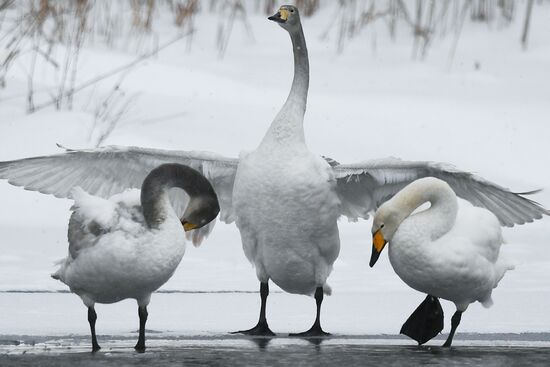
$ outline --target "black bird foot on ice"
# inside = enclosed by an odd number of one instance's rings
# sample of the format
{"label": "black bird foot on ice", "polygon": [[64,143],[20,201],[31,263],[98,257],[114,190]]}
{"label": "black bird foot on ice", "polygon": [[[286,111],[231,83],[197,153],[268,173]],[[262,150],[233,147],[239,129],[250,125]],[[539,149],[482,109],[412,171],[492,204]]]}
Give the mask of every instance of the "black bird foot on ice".
{"label": "black bird foot on ice", "polygon": [[409,317],[402,327],[400,333],[409,337],[418,342],[420,346],[436,336],[443,330],[444,317],[442,308],[438,298],[428,295],[426,298]]}
{"label": "black bird foot on ice", "polygon": [[134,348],[136,351],[136,352],[140,353],[144,353],[146,349],[145,344],[137,343],[139,344],[136,344]]}
{"label": "black bird foot on ice", "polygon": [[94,353],[98,352],[101,348],[99,345],[93,345],[92,348],[92,353]]}
{"label": "black bird foot on ice", "polygon": [[288,335],[291,337],[307,337],[305,338],[315,337],[319,338],[320,337],[326,337],[331,336],[331,334],[327,332],[323,331],[320,325],[316,323],[307,331],[299,333],[292,333]]}
{"label": "black bird foot on ice", "polygon": [[265,336],[267,337],[272,336],[276,336],[276,334],[271,331],[267,323],[268,322],[258,322],[258,324],[254,327],[250,329],[233,332],[230,333],[233,334],[240,334],[252,336]]}

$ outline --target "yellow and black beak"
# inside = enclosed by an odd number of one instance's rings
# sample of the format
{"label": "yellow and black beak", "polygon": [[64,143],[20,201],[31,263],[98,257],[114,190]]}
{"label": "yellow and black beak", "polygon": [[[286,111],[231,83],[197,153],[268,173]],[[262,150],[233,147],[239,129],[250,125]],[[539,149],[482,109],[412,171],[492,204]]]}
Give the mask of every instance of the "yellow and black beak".
{"label": "yellow and black beak", "polygon": [[182,225],[183,227],[186,232],[194,229],[198,228],[198,226],[185,220],[181,220]]}
{"label": "yellow and black beak", "polygon": [[289,10],[288,10],[284,8],[280,8],[278,12],[275,15],[268,17],[268,20],[271,20],[280,23],[285,23],[288,19],[289,14]]}
{"label": "yellow and black beak", "polygon": [[370,267],[373,267],[377,261],[380,255],[380,254],[387,243],[380,229],[373,234],[373,244],[371,258],[369,263]]}

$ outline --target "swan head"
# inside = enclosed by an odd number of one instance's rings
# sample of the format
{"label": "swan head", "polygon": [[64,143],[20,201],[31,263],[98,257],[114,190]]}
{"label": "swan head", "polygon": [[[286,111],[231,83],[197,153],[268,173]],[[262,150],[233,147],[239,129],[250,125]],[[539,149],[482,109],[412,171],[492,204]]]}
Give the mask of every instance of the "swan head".
{"label": "swan head", "polygon": [[216,197],[207,196],[205,197],[199,197],[191,198],[189,203],[181,219],[180,220],[185,231],[188,231],[200,228],[206,225],[216,218],[220,210],[219,203]]}
{"label": "swan head", "polygon": [[283,28],[290,32],[296,29],[299,29],[300,25],[300,18],[298,8],[294,6],[290,5],[284,5],[280,7],[277,13],[272,16],[268,17],[268,19],[277,22]]}
{"label": "swan head", "polygon": [[373,243],[371,258],[369,263],[370,267],[373,267],[387,243],[391,241],[401,222],[401,217],[398,212],[391,206],[389,200],[378,209],[374,216],[372,229]]}

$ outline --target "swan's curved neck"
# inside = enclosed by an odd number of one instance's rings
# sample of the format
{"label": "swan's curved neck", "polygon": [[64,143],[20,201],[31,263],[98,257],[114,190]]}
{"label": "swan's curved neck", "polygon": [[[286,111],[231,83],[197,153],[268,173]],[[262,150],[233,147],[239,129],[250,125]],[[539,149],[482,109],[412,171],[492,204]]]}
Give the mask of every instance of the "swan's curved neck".
{"label": "swan's curved neck", "polygon": [[[432,241],[438,239],[449,231],[454,225],[458,210],[458,205],[455,193],[446,183],[432,180],[434,179],[423,179],[412,183],[396,195],[392,200],[396,206],[398,211],[398,219],[399,223],[409,218],[416,221],[418,225],[423,226],[423,231],[429,235]],[[429,208],[418,213],[411,215],[416,209],[426,202],[432,204]]]}
{"label": "swan's curved neck", "polygon": [[141,192],[141,203],[144,217],[146,222],[150,228],[158,228],[167,218],[171,209],[173,212],[168,196],[168,189],[176,187],[183,189],[190,197],[188,208],[198,206],[192,204],[195,202],[200,202],[202,198],[214,195],[213,191],[207,180],[197,172],[189,167],[177,164],[164,164],[154,169],[145,179],[142,185]]}
{"label": "swan's curved neck", "polygon": [[289,32],[293,47],[294,63],[294,76],[291,90],[285,103],[273,121],[262,143],[266,142],[293,143],[301,143],[305,144],[305,140],[303,126],[303,121],[306,108],[309,83],[309,65],[308,54],[303,30],[301,24],[297,29]]}

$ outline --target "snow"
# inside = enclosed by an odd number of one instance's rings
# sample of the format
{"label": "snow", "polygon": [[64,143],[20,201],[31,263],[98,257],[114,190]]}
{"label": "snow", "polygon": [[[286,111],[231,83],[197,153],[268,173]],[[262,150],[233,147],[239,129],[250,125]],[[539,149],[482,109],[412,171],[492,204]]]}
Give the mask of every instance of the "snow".
{"label": "snow", "polygon": [[[533,15],[528,52],[521,51],[518,41],[521,25],[517,20],[510,28],[495,30],[474,26],[464,28],[451,68],[448,60],[451,38],[434,43],[425,61],[410,60],[410,37],[401,34],[393,44],[379,30],[375,52],[370,46],[374,31],[350,42],[342,55],[335,53],[334,40],[321,40],[329,13],[303,21],[311,62],[311,82],[305,125],[306,140],[311,150],[346,163],[391,156],[409,160],[445,161],[519,192],[544,188],[532,198],[550,208],[550,176],[547,148],[550,131],[550,73],[549,6],[540,6]],[[182,41],[128,73],[120,88],[137,99],[104,144],[130,145],[182,150],[206,150],[236,158],[241,150],[255,149],[286,97],[292,80],[292,58],[288,34],[259,14],[250,16],[255,42],[237,28],[224,59],[220,59],[214,46],[215,27],[202,27],[194,36],[191,53]],[[335,293],[325,299],[322,315],[325,329],[338,334],[398,333],[401,324],[424,296],[408,288],[394,273],[384,253],[373,270],[368,267],[371,246],[370,221],[340,222],[341,254],[328,281]],[[55,261],[67,255],[66,231],[71,201],[25,191],[0,181],[0,290],[57,290],[65,288],[49,277]],[[516,263],[516,270],[507,274],[493,293],[495,305],[487,310],[473,304],[464,316],[458,332],[550,332],[550,255],[549,246],[550,218],[535,223],[504,230],[504,254]],[[112,81],[106,81],[92,91],[84,91],[75,101],[75,110],[58,112],[49,108],[27,116],[24,110],[25,96],[26,76],[25,68],[13,68],[7,79],[7,88],[0,91],[0,161],[59,152],[55,142],[71,148],[93,147],[98,132],[93,128],[93,109],[110,91]],[[258,314],[259,296],[254,293],[217,293],[209,294],[155,294],[152,298],[148,328],[186,334],[221,333],[253,326]],[[193,291],[256,291],[259,287],[254,270],[245,258],[236,226],[217,223],[213,233],[200,248],[189,248],[176,273],[162,289]],[[0,293],[0,328],[3,334],[87,334],[85,310],[77,296],[66,294],[24,294]],[[277,332],[302,331],[309,327],[314,315],[313,299],[278,292],[274,285],[268,303],[269,325]],[[82,81],[135,59],[135,53],[109,50],[97,45],[82,50],[78,78]],[[125,301],[114,305],[98,306],[98,333],[125,333],[138,327],[135,302]],[[37,89],[52,86],[52,76],[37,69]],[[196,24],[215,24],[211,14],[200,14]],[[454,312],[452,305],[444,301],[446,316]],[[47,93],[36,97],[45,102]]]}
{"label": "snow", "polygon": [[90,222],[94,221],[104,228],[108,228],[113,225],[113,223],[117,202],[113,200],[109,200],[91,195],[79,187],[75,187],[71,191],[70,197],[75,201],[75,206],[82,217],[86,219],[86,225]]}

